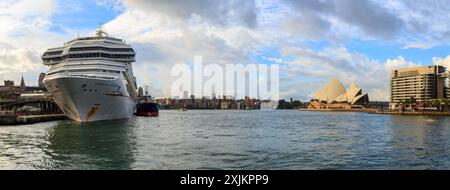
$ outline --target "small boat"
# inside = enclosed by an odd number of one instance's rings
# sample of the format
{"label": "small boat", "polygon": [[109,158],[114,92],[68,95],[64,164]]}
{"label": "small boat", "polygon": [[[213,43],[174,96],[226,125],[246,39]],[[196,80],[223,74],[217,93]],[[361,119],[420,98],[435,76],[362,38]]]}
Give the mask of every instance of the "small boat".
{"label": "small boat", "polygon": [[179,110],[181,111],[187,111],[187,109],[188,108],[184,107]]}
{"label": "small boat", "polygon": [[158,103],[154,102],[145,102],[143,103],[138,103],[136,106],[136,111],[135,115],[138,116],[159,116],[159,112],[160,106]]}

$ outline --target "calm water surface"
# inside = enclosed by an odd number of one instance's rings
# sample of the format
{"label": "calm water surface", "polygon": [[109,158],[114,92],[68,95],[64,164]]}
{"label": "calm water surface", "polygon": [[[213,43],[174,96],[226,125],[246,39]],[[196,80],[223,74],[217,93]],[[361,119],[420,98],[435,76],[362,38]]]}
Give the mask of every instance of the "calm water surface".
{"label": "calm water surface", "polygon": [[251,111],[222,111],[218,110],[200,111],[190,110],[186,112],[176,111],[161,111],[160,116],[148,118],[141,117],[122,121],[101,122],[81,125],[67,120],[20,126],[0,126],[0,169],[450,169],[450,117],[410,116],[375,115],[361,113],[338,113],[300,112],[295,110]]}

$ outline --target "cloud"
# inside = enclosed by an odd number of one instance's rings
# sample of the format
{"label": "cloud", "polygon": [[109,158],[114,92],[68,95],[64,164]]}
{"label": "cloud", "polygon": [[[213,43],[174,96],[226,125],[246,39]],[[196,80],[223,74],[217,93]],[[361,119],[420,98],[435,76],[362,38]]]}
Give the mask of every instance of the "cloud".
{"label": "cloud", "polygon": [[395,59],[390,59],[386,60],[385,66],[386,70],[392,70],[404,67],[412,67],[417,66],[419,65],[410,61],[405,60],[405,58],[401,56],[397,56],[399,57]]}
{"label": "cloud", "polygon": [[445,58],[435,57],[432,58],[433,64],[434,65],[440,65],[445,67],[447,71],[450,71],[450,55],[446,57]]}
{"label": "cloud", "polygon": [[[97,0],[95,5],[105,7],[118,15],[103,26],[110,35],[124,39],[134,47],[137,53],[137,61],[134,65],[134,70],[140,84],[149,84],[153,94],[159,96],[170,96],[169,89],[174,78],[169,76],[171,67],[178,63],[192,63],[194,55],[202,55],[205,63],[225,64],[230,63],[253,63],[255,57],[281,65],[282,74],[281,95],[286,98],[290,96],[308,99],[318,85],[327,82],[328,77],[336,76],[346,84],[356,80],[362,88],[368,91],[372,100],[387,100],[390,70],[400,67],[418,65],[402,56],[393,59],[383,60],[372,59],[354,49],[348,51],[346,43],[351,40],[371,40],[381,43],[392,43],[404,48],[430,48],[450,42],[449,19],[445,6],[449,2],[438,0],[434,1],[354,0],[305,0],[241,1],[177,0],[173,1],[153,0]],[[0,8],[5,11],[0,12],[0,66],[2,78],[13,77],[19,79],[21,72],[30,72],[33,77],[46,69],[40,62],[40,56],[46,48],[58,46],[80,33],[94,33],[94,28],[75,28],[52,23],[56,12],[61,11],[65,2],[49,0],[39,1],[7,1],[0,1]],[[448,58],[433,57],[434,64],[448,65]],[[313,48],[315,42],[327,44],[323,47]],[[54,32],[55,27],[60,28],[63,32]],[[76,12],[61,16],[76,16]],[[11,66],[14,61],[19,64]]]}
{"label": "cloud", "polygon": [[96,5],[99,6],[107,7],[108,8],[117,11],[121,11],[125,9],[123,2],[119,0],[96,0]]}
{"label": "cloud", "polygon": [[213,25],[217,24],[224,25],[235,23],[243,23],[249,26],[256,26],[256,21],[255,4],[253,0],[239,1],[240,0],[221,1],[199,0],[175,0],[171,1],[161,0],[125,0],[124,3],[129,9],[136,9],[143,10],[147,12],[156,12],[166,16],[170,19],[176,18],[186,22],[190,21],[197,22],[205,21]]}
{"label": "cloud", "polygon": [[448,0],[434,0],[430,1],[412,0],[403,1],[383,0],[379,3],[391,10],[403,20],[402,36],[398,41],[404,45],[404,48],[411,48],[428,49],[436,46],[448,44],[450,42],[449,37],[450,37],[449,33],[450,23],[449,25],[450,16],[448,13]]}
{"label": "cloud", "polygon": [[325,36],[327,36],[330,29],[331,24],[323,19],[319,16],[307,13],[305,13],[300,16],[292,17],[288,18],[282,22],[282,28],[291,33],[295,35],[297,35],[305,39],[321,39]]}
{"label": "cloud", "polygon": [[282,68],[283,72],[288,74],[288,80],[292,80],[297,77],[296,86],[285,86],[284,88],[288,90],[292,88],[297,90],[290,96],[297,96],[307,100],[311,98],[313,93],[328,82],[330,77],[336,77],[347,86],[352,82],[356,82],[362,89],[369,93],[370,100],[378,100],[387,101],[389,98],[389,83],[390,75],[393,69],[403,67],[417,66],[418,65],[400,56],[395,59],[387,59],[384,63],[376,60],[370,60],[367,56],[362,54],[349,52],[346,48],[340,47],[328,48],[321,51],[314,51],[308,48],[286,47],[282,49],[282,55],[292,55],[296,58],[292,60],[287,67]]}
{"label": "cloud", "polygon": [[[297,10],[296,14],[300,15],[297,20],[289,25],[298,27],[300,34],[314,34],[316,30],[318,36],[322,36],[329,31],[339,31],[345,28],[352,30],[352,28],[359,30],[369,37],[373,37],[385,39],[390,39],[396,37],[399,32],[402,28],[403,22],[400,18],[388,9],[370,0],[336,0],[326,1],[304,0],[305,1],[288,0],[287,2],[293,6]],[[336,34],[339,35],[345,36],[347,33]],[[287,30],[292,30],[288,26]],[[314,36],[308,36],[310,37],[317,38]],[[366,36],[360,36],[364,38]]]}
{"label": "cloud", "polygon": [[42,72],[45,68],[41,63],[40,56],[44,50],[48,45],[63,39],[61,35],[55,34],[48,31],[52,24],[50,18],[56,6],[56,2],[52,0],[34,1],[29,0],[11,1],[0,1],[0,8],[2,11],[0,14],[0,80],[11,80],[19,81],[22,74],[28,79],[33,79],[31,84],[34,84],[34,77],[37,77],[39,72]]}
{"label": "cloud", "polygon": [[346,22],[355,26],[363,30],[367,34],[373,36],[378,36],[384,38],[390,39],[395,37],[402,28],[403,22],[400,18],[392,12],[378,4],[372,1],[368,0],[336,0],[335,3],[335,15],[339,18]]}
{"label": "cloud", "polygon": [[182,63],[191,64],[195,56],[203,56],[203,60],[204,64],[213,63],[223,65],[230,63],[250,63],[247,53],[253,50],[252,48],[258,43],[252,30],[246,27],[234,26],[186,25],[179,25],[177,20],[168,20],[161,13],[155,12],[148,13],[138,9],[133,9],[127,11],[120,15],[115,19],[105,24],[105,30],[114,36],[124,39],[133,46],[137,54],[137,61],[134,65],[135,69],[135,74],[140,82],[140,85],[151,83],[153,89],[159,89],[155,96],[171,96],[170,91],[170,87],[172,83],[176,78],[170,76],[171,69],[175,64]]}
{"label": "cloud", "polygon": [[287,62],[285,60],[281,58],[269,57],[263,56],[262,59],[276,63],[280,64],[285,63]]}

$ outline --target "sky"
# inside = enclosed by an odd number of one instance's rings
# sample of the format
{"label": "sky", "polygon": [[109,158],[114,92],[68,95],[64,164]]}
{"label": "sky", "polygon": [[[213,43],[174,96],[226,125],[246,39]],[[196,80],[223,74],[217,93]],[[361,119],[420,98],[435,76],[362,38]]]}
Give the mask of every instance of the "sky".
{"label": "sky", "polygon": [[61,46],[66,42],[78,36],[92,35],[101,24],[104,30],[112,36],[123,39],[133,46],[137,54],[136,61],[133,66],[139,85],[150,85],[150,93],[157,97],[170,96],[170,85],[176,78],[170,76],[171,66],[180,63],[192,63],[194,56],[201,55],[204,63],[226,64],[235,63],[280,64],[280,98],[293,98],[305,101],[311,99],[314,93],[332,77],[336,77],[346,86],[355,81],[369,96],[371,100],[389,100],[389,73],[395,68],[422,65],[437,65],[450,66],[450,12],[448,6],[449,0],[259,0],[78,0],[0,0],[0,80],[13,80],[19,83],[22,75],[27,85],[37,85],[39,73],[46,72],[47,67],[42,64],[40,57],[47,48]]}

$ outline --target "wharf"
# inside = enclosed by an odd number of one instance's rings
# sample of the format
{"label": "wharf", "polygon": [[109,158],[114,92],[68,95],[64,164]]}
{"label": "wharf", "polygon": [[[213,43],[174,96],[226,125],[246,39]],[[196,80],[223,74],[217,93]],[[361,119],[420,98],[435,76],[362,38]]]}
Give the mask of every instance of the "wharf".
{"label": "wharf", "polygon": [[307,111],[324,112],[366,112],[369,113],[367,112],[377,111],[374,109],[311,109],[305,108],[301,108],[297,110],[300,111]]}
{"label": "wharf", "polygon": [[414,111],[415,112],[411,111],[402,112],[396,111],[383,111],[380,110],[376,111],[370,111],[366,113],[373,114],[383,114],[400,115],[421,115],[438,116],[450,116],[450,112],[440,112],[432,111],[428,112]]}
{"label": "wharf", "polygon": [[0,115],[0,125],[14,125],[31,124],[40,122],[53,121],[58,120],[62,120],[68,118],[63,114],[49,114],[47,115]]}
{"label": "wharf", "polygon": [[306,111],[325,112],[365,112],[369,114],[381,114],[400,115],[414,115],[418,116],[419,115],[438,116],[450,116],[450,112],[429,111],[407,111],[403,112],[395,111],[390,111],[378,109],[299,109],[299,111]]}

